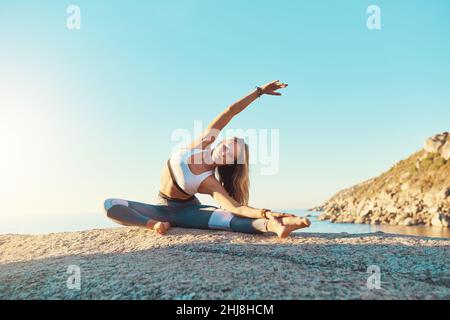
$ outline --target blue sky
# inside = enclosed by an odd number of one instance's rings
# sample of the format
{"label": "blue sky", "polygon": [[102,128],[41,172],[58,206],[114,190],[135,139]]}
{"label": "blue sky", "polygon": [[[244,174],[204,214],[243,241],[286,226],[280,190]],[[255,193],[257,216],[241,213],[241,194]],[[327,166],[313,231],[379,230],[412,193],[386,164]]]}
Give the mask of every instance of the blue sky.
{"label": "blue sky", "polygon": [[[280,4],[270,1],[235,0],[231,1],[1,1],[0,6],[0,143],[4,153],[0,168],[2,176],[0,200],[4,205],[0,215],[18,222],[32,217],[102,214],[101,201],[107,197],[118,197],[151,203],[156,197],[161,169],[174,144],[170,135],[178,128],[192,130],[194,120],[201,120],[206,124],[227,106],[248,93],[256,86],[278,78],[289,84],[282,97],[263,97],[234,119],[229,128],[279,129],[280,135],[280,169],[276,175],[261,176],[258,165],[251,168],[251,206],[283,209],[304,208],[320,204],[337,191],[377,175],[420,148],[428,136],[450,129],[450,4],[447,0],[424,1],[284,1]],[[381,8],[382,30],[368,30],[366,8],[373,3]],[[66,9],[72,3],[81,8],[81,30],[68,30]],[[206,197],[200,197],[204,203],[213,203]]]}

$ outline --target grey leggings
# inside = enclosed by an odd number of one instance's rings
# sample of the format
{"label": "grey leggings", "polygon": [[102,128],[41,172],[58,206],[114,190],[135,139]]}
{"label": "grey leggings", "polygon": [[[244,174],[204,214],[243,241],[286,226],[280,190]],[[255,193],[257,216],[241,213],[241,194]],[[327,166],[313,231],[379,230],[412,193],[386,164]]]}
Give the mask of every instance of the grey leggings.
{"label": "grey leggings", "polygon": [[104,207],[108,217],[120,224],[128,226],[135,226],[146,227],[149,220],[156,220],[162,222],[168,222],[175,227],[205,229],[212,229],[227,230],[252,234],[259,234],[267,231],[267,219],[255,219],[239,217],[213,206],[206,205],[202,205],[195,195],[187,201],[168,199],[159,193],[156,204],[148,204],[120,199],[107,199],[104,203]]}

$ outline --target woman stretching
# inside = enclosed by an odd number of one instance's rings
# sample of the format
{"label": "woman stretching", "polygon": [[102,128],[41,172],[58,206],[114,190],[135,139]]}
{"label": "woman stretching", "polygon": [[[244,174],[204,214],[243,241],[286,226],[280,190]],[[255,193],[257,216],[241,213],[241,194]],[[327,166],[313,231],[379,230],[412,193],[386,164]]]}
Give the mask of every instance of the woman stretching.
{"label": "woman stretching", "polygon": [[[281,238],[286,238],[292,231],[309,226],[310,220],[290,214],[275,212],[265,208],[261,209],[255,208],[248,205],[249,195],[249,147],[241,138],[223,139],[214,150],[210,148],[222,129],[238,114],[255,100],[264,94],[280,96],[278,90],[288,86],[276,80],[260,87],[230,106],[215,118],[196,140],[188,146],[181,148],[172,154],[163,169],[157,203],[153,204],[148,204],[120,199],[107,199],[104,203],[107,216],[120,224],[128,226],[137,226],[152,229],[161,234],[165,233],[171,226],[189,228],[216,229],[255,234],[270,232],[277,234]],[[217,202],[220,207],[202,205],[196,196],[197,193],[208,194]]]}

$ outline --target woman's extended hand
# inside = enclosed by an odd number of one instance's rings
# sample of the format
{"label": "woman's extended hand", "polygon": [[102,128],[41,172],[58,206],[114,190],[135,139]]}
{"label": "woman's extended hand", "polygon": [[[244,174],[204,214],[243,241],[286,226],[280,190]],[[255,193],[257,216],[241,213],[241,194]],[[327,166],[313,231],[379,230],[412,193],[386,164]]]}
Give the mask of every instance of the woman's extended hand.
{"label": "woman's extended hand", "polygon": [[270,220],[276,220],[280,218],[287,217],[296,217],[296,215],[295,214],[281,213],[277,212],[267,211],[266,213],[266,217]]}
{"label": "woman's extended hand", "polygon": [[288,84],[283,83],[278,80],[276,80],[261,86],[261,88],[263,93],[265,94],[272,95],[281,96],[281,93],[275,91],[283,88],[284,88],[288,86]]}

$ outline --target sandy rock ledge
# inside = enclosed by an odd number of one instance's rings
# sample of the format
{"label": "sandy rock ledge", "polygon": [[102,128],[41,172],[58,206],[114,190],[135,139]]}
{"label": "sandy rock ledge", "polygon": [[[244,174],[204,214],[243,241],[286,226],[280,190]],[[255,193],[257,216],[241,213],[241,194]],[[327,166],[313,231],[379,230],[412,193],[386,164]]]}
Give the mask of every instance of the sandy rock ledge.
{"label": "sandy rock ledge", "polygon": [[[382,233],[358,235],[340,234],[314,234],[302,233],[283,241],[271,236],[255,236],[229,232],[180,229],[174,228],[165,236],[159,236],[150,231],[134,228],[115,228],[109,229],[32,236],[24,235],[0,235],[0,299],[222,299],[450,299],[450,240],[442,239],[387,235]],[[370,275],[367,271],[370,265],[379,266],[381,273],[381,289],[368,290],[367,281]],[[78,266],[81,273],[81,290],[69,289],[67,285],[68,278],[74,274],[66,273],[70,265]]]}

